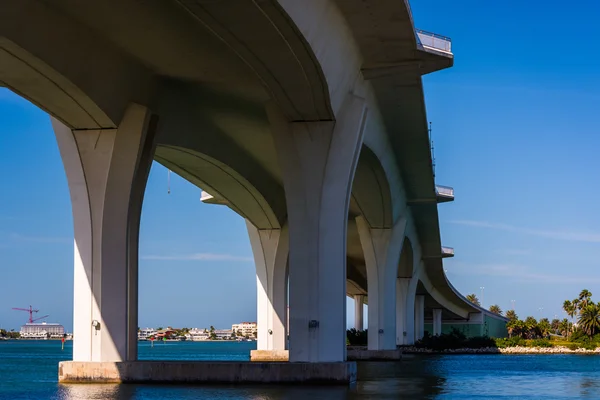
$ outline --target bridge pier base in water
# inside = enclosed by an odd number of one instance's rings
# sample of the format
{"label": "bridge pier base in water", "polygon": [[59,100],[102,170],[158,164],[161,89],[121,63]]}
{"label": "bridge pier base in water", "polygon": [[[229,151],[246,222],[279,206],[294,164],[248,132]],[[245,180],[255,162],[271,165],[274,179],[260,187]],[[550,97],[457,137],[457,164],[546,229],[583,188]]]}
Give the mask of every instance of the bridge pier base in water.
{"label": "bridge pier base in water", "polygon": [[142,361],[120,362],[87,362],[65,361],[59,364],[59,383],[142,383],[163,384],[180,383],[213,384],[220,383],[224,384],[277,383],[291,384],[296,383],[313,383],[339,385],[349,384],[356,381],[356,362],[327,362],[305,363],[274,362],[196,361]]}

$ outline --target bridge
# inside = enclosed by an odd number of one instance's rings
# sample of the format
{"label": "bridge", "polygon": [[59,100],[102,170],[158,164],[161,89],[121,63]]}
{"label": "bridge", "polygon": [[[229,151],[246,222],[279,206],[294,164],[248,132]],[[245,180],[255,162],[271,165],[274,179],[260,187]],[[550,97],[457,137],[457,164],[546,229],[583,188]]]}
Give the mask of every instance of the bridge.
{"label": "bridge", "polygon": [[[68,179],[74,218],[74,361],[60,364],[61,381],[217,380],[246,381],[352,381],[356,374],[355,364],[346,360],[346,295],[355,298],[357,329],[363,329],[362,303],[368,303],[369,351],[385,351],[416,342],[428,330],[432,335],[457,326],[471,334],[494,333],[503,329],[503,320],[466,301],[446,278],[441,260],[454,255],[454,250],[441,244],[437,204],[454,201],[454,190],[434,183],[421,76],[453,66],[451,39],[415,29],[409,3],[401,0],[173,0],[140,1],[12,0],[0,4],[0,83],[49,112]],[[258,345],[259,354],[286,354],[287,362],[239,364],[236,376],[227,378],[231,365],[159,365],[137,361],[138,259],[139,222],[147,176],[153,159],[204,190],[203,201],[228,206],[246,220],[255,260],[257,281]]]}

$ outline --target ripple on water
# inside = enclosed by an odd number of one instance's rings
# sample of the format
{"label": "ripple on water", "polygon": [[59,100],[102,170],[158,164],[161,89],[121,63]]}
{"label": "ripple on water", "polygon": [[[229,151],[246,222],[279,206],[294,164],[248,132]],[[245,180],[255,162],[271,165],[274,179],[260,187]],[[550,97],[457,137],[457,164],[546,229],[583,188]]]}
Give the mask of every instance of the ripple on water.
{"label": "ripple on water", "polygon": [[[359,364],[358,371],[360,381],[352,387],[270,386],[207,386],[103,385],[60,385],[56,383],[58,361],[71,359],[71,342],[62,350],[59,342],[14,342],[0,342],[0,399],[54,399],[58,400],[103,399],[169,400],[174,399],[245,399],[268,400],[293,399],[323,400],[338,399],[497,399],[527,398],[562,399],[583,398],[600,399],[600,356],[580,355],[468,355],[416,356],[399,363],[373,362]],[[230,360],[246,360],[254,343],[177,343],[157,344],[152,348],[149,343],[140,343],[140,358],[168,360],[180,359],[195,360],[209,359]]]}

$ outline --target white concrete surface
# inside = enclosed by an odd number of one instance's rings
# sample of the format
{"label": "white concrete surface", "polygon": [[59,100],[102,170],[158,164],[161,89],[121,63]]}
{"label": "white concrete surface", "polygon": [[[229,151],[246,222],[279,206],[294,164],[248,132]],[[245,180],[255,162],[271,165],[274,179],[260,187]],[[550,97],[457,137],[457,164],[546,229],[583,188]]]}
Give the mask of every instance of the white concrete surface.
{"label": "white concrete surface", "polygon": [[415,298],[415,341],[422,339],[424,335],[424,315],[425,295],[417,295]]}
{"label": "white concrete surface", "polygon": [[364,313],[364,295],[354,295],[354,301],[355,309],[354,316],[355,314],[354,328],[359,331],[364,330],[364,317],[363,319]]}
{"label": "white concrete surface", "polygon": [[406,224],[406,219],[399,219],[394,225],[392,229],[372,229],[364,218],[358,216],[356,221],[361,243],[363,249],[367,271],[369,304],[368,310],[369,314],[368,323],[369,327],[368,350],[387,350],[396,348],[396,279],[399,261],[403,243]]}
{"label": "white concrete surface", "polygon": [[77,361],[114,361],[135,360],[137,356],[137,283],[137,252],[141,205],[147,177],[152,160],[155,123],[148,108],[131,103],[117,129],[85,130],[72,130],[53,118],[53,126],[65,168],[72,202],[75,243],[74,274],[74,338],[73,359]]}
{"label": "white concrete surface", "polygon": [[342,111],[335,122],[297,122],[289,123],[273,102],[267,108],[282,171],[287,205],[290,236],[289,293],[290,309],[290,362],[302,361],[317,362],[345,360],[346,354],[346,235],[351,186],[362,143],[364,125],[367,112],[363,99],[349,95]]}
{"label": "white concrete surface", "polygon": [[257,229],[250,221],[246,220],[246,224],[255,261],[257,284],[257,350],[285,350],[286,346],[287,286],[287,267],[289,251],[289,236],[286,224],[280,229]]}
{"label": "white concrete surface", "polygon": [[434,309],[432,310],[433,314],[433,334],[434,336],[441,335],[442,331],[442,309],[437,308],[439,309]]}

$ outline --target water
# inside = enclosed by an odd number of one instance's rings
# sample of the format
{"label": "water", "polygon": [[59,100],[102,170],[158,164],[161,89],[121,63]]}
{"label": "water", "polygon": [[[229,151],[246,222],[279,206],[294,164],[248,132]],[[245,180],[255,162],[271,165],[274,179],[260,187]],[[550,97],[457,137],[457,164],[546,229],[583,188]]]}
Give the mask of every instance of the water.
{"label": "water", "polygon": [[[250,386],[112,385],[58,385],[57,380],[57,365],[59,361],[71,359],[72,343],[67,341],[64,352],[57,341],[0,341],[0,399],[134,399],[138,400],[165,399],[220,399],[232,400],[243,399],[266,400],[293,399],[462,399],[547,399],[600,398],[600,356],[587,355],[458,355],[413,357],[400,363],[360,363],[358,368],[359,382],[352,387],[270,386]],[[149,343],[140,343],[140,358],[168,360],[247,360],[254,343],[207,342],[203,343],[169,342],[165,344],[157,343],[152,349]]]}

